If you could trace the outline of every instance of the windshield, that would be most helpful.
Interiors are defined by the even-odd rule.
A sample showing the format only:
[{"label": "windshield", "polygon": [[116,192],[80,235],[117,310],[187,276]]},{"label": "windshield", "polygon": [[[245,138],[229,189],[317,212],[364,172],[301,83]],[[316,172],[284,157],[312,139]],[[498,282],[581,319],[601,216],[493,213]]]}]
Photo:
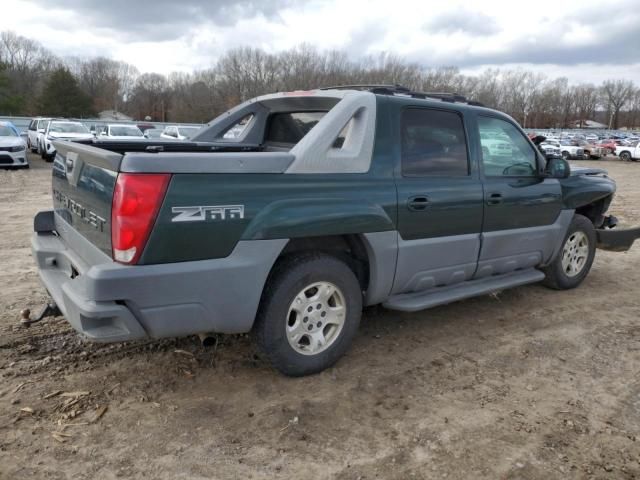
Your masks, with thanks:
[{"label": "windshield", "polygon": [[7,126],[4,126],[0,125],[0,136],[18,137],[16,136],[18,136],[15,131],[11,128]]},{"label": "windshield", "polygon": [[52,122],[49,128],[49,133],[89,133],[89,131],[84,125],[80,123],[70,122]]},{"label": "windshield", "polygon": [[144,136],[139,128],[135,126],[111,126],[110,129],[110,135],[113,136],[138,137]]},{"label": "windshield", "polygon": [[183,136],[190,137],[200,130],[200,128],[198,127],[179,127],[178,130],[180,135]]}]

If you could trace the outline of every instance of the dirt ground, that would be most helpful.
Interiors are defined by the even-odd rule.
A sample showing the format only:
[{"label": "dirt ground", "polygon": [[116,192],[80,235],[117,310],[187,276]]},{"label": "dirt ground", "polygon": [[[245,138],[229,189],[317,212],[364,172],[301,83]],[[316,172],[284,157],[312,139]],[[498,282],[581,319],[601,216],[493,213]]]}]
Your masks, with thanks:
[{"label": "dirt ground", "polygon": [[[0,479],[264,479],[293,478],[316,479],[554,479],[575,478],[640,479],[640,244],[627,253],[598,252],[592,272],[580,289],[559,293],[535,284],[414,314],[403,314],[376,308],[367,310],[353,348],[334,368],[313,377],[294,379],[282,377],[257,357],[248,336],[221,337],[215,348],[203,349],[196,338],[111,345],[90,344],[82,340],[62,318],[49,319],[26,330],[18,325],[19,311],[26,306],[36,310],[47,300],[30,255],[30,232],[34,213],[50,206],[50,166],[33,156],[30,171],[0,171]],[[579,163],[607,168],[618,183],[618,193],[611,210],[624,224],[640,224],[640,164],[607,161]]]}]

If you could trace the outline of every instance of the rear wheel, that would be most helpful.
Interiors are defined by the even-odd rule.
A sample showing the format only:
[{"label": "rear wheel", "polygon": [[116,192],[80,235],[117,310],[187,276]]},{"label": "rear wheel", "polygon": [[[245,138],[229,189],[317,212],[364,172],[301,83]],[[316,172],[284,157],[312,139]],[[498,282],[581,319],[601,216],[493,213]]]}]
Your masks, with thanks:
[{"label": "rear wheel", "polygon": [[582,215],[576,214],[573,219],[563,242],[562,249],[552,263],[543,270],[546,275],[544,283],[548,287],[561,290],[574,288],[580,285],[589,272],[595,256],[596,242],[595,228],[590,220]]},{"label": "rear wheel", "polygon": [[626,151],[622,151],[619,156],[622,161],[630,161],[631,159],[631,157],[630,152]]},{"label": "rear wheel", "polygon": [[570,155],[568,151],[563,151],[562,153],[562,157],[564,160],[568,160],[570,159]]},{"label": "rear wheel", "polygon": [[318,253],[297,255],[281,262],[271,274],[264,291],[254,330],[258,346],[276,369],[288,376],[301,376],[316,373],[333,365],[348,349],[358,328],[362,307],[362,294],[358,280],[348,265],[335,257]]}]

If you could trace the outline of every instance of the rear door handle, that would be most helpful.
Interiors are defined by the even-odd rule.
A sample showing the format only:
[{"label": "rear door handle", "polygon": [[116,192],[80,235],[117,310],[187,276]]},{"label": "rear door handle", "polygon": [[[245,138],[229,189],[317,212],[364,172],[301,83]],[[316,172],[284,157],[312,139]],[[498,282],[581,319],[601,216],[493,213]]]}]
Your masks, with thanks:
[{"label": "rear door handle", "polygon": [[408,199],[407,204],[408,209],[414,211],[422,211],[426,209],[429,205],[429,201],[428,197],[423,195],[413,196]]},{"label": "rear door handle", "polygon": [[494,193],[490,195],[488,200],[487,201],[487,205],[491,206],[501,204],[503,200],[503,198],[502,194],[498,193]]}]

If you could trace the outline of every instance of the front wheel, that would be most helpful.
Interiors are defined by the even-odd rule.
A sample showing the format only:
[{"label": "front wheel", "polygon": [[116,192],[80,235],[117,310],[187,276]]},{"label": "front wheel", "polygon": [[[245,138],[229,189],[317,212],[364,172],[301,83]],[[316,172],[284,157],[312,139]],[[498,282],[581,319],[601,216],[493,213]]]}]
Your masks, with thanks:
[{"label": "front wheel", "polygon": [[631,160],[631,156],[630,152],[624,151],[622,152],[621,152],[619,156],[622,161],[629,161]]},{"label": "front wheel", "polygon": [[561,290],[574,288],[580,285],[589,272],[595,256],[596,242],[595,228],[590,220],[582,215],[576,214],[571,223],[564,239],[562,249],[551,264],[543,269],[546,276],[544,284],[551,288]]},{"label": "front wheel", "polygon": [[568,151],[563,151],[562,153],[562,157],[564,160],[568,160],[570,159],[570,155]]},{"label": "front wheel", "polygon": [[317,253],[295,255],[281,262],[271,274],[264,291],[254,329],[258,346],[276,369],[288,376],[301,376],[319,372],[333,365],[348,349],[357,331],[362,311],[362,292],[356,276],[346,263],[329,255]]}]

